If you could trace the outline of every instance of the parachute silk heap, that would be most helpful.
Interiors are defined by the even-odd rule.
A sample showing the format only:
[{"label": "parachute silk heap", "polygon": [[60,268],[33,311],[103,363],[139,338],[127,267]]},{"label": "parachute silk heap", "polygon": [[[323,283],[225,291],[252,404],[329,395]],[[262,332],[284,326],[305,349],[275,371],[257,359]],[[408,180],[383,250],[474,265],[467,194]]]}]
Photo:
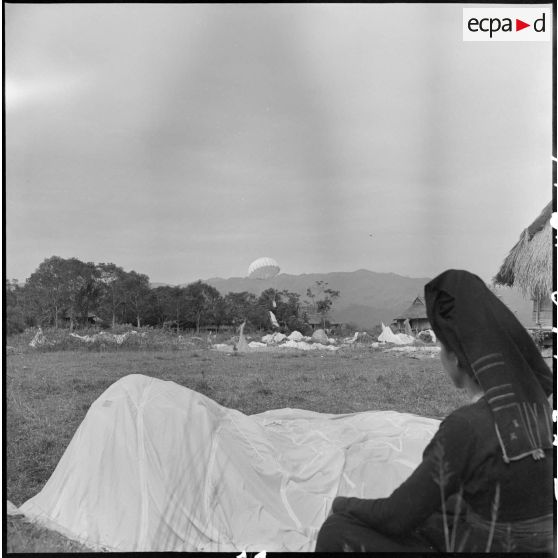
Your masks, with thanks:
[{"label": "parachute silk heap", "polygon": [[266,280],[264,279],[270,279],[274,277],[279,273],[280,269],[279,265],[274,259],[267,257],[263,257],[257,259],[250,264],[248,270],[248,276],[251,278]]}]

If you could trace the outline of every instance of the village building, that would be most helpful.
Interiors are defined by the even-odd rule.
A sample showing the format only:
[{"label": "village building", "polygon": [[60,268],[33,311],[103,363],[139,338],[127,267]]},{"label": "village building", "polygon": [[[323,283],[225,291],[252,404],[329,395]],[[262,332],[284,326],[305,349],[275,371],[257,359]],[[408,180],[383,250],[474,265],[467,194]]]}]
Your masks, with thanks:
[{"label": "village building", "polygon": [[[103,324],[104,320],[92,312],[88,312],[86,317],[80,315],[74,316],[74,325],[78,324],[81,326],[91,326],[96,325],[98,326]],[[69,312],[65,312],[63,316],[64,323],[67,325],[71,324],[72,320],[71,316]]]},{"label": "village building", "polygon": [[551,297],[553,274],[552,243],[552,227],[550,221],[552,214],[552,202],[549,202],[538,217],[527,228],[523,230],[518,241],[508,254],[494,279],[495,284],[512,287],[518,287],[525,297],[529,297],[533,301],[532,322],[533,328],[548,331],[552,331],[553,309]]},{"label": "village building", "polygon": [[391,326],[395,333],[406,333],[405,323],[407,319],[412,333],[416,334],[431,327],[427,315],[424,300],[419,296],[417,296],[410,306],[399,316],[393,320]]},{"label": "village building", "polygon": [[[311,326],[312,330],[321,329],[324,327],[324,316],[318,313],[313,313],[311,314],[307,314],[307,323]],[[342,325],[342,323],[332,318],[328,314],[325,317],[325,323],[327,328],[334,328]]]}]

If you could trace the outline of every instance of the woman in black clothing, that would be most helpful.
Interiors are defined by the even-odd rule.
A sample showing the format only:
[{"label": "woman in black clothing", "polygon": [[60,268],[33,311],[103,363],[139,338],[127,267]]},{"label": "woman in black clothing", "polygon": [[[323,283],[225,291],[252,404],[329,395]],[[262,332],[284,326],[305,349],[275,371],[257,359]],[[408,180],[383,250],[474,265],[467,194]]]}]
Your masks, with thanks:
[{"label": "woman in black clothing", "polygon": [[424,452],[422,462],[407,480],[387,498],[370,500],[351,497],[338,497],[334,500],[331,513],[319,532],[316,551],[417,552],[428,551],[483,552],[553,552],[553,474],[551,409],[548,399],[552,392],[552,375],[531,338],[510,310],[489,290],[481,279],[466,271],[448,270],[425,286],[425,300],[430,323],[440,342],[442,365],[457,388],[467,389],[471,395],[472,403],[458,409],[446,418]]}]

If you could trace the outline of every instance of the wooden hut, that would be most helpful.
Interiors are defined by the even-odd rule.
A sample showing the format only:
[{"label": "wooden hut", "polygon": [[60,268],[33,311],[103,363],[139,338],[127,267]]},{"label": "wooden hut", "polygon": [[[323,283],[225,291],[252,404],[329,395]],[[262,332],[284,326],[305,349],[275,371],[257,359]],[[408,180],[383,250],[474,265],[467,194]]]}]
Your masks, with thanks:
[{"label": "wooden hut", "polygon": [[552,228],[550,222],[552,214],[552,203],[550,201],[533,223],[522,232],[518,241],[508,254],[494,279],[495,284],[518,287],[522,293],[533,301],[533,325],[540,329],[552,329],[553,311],[551,298],[553,275],[552,242]]},{"label": "wooden hut", "polygon": [[410,306],[401,315],[394,319],[392,326],[397,332],[405,332],[405,321],[409,319],[409,324],[412,331],[415,334],[419,332],[431,328],[426,312],[426,307],[423,299],[419,296],[417,296]]},{"label": "wooden hut", "polygon": [[[93,312],[88,312],[87,317],[81,315],[77,315],[74,319],[74,325],[77,324],[81,326],[102,325],[104,321]],[[69,312],[65,312],[63,317],[65,324],[71,324],[72,320]]]},{"label": "wooden hut", "polygon": [[312,330],[320,329],[324,327],[324,319],[327,328],[339,327],[342,323],[332,318],[328,315],[325,316],[325,319],[320,313],[312,313],[307,315],[307,323],[311,326]]}]

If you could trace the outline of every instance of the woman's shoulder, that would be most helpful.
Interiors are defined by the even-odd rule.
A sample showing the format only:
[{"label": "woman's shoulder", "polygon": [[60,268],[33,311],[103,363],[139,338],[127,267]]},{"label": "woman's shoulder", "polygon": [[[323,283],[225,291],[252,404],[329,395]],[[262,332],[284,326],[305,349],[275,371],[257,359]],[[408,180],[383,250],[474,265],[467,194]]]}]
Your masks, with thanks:
[{"label": "woman's shoulder", "polygon": [[[438,430],[425,451],[425,455],[436,454],[436,447],[442,447],[444,452],[452,462],[454,469],[465,466],[465,462],[471,464],[476,461],[473,456],[491,452],[497,445],[497,441],[490,410],[484,400],[480,400],[460,407],[451,413],[442,421]],[[464,462],[459,465],[460,460]]]},{"label": "woman's shoulder", "polygon": [[449,416],[456,415],[454,416],[470,417],[474,417],[486,415],[486,414],[491,412],[485,397],[483,396],[469,403],[459,407],[452,412]]},{"label": "woman's shoulder", "polygon": [[482,403],[476,402],[461,407],[453,411],[441,422],[438,430],[425,450],[424,457],[435,461],[442,453],[451,463],[452,470],[461,471],[478,451],[478,447],[483,445],[482,440],[485,436],[486,430],[492,423],[490,417],[485,414]]},{"label": "woman's shoulder", "polygon": [[448,415],[442,423],[446,428],[459,431],[467,430],[468,434],[479,432],[486,433],[487,430],[493,430],[493,421],[490,409],[484,397],[480,397],[477,401],[461,406]]}]

